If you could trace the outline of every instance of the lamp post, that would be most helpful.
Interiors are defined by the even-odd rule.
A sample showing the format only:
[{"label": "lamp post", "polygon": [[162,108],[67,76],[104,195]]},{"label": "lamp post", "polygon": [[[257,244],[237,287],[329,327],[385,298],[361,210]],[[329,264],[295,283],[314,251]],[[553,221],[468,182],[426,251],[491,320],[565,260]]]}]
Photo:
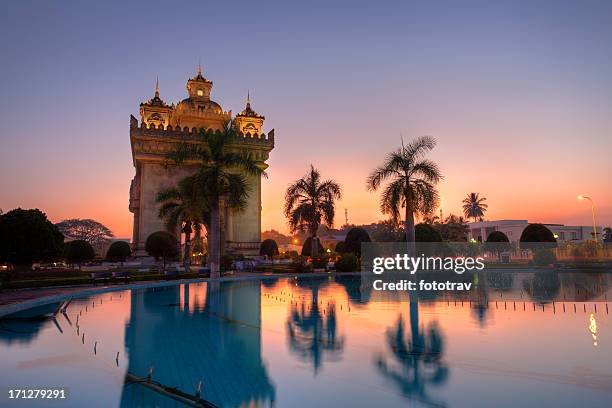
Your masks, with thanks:
[{"label": "lamp post", "polygon": [[592,215],[593,226],[594,232],[594,239],[596,243],[597,241],[597,234],[595,218],[595,208],[593,200],[588,196],[579,195],[578,198],[580,200],[586,199],[587,200],[591,203]]}]

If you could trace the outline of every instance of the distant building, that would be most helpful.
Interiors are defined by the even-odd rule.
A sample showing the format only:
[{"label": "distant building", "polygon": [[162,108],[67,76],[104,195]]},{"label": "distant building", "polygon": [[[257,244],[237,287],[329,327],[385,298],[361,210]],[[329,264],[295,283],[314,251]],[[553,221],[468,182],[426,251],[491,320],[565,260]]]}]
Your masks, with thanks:
[{"label": "distant building", "polygon": [[[499,231],[505,234],[511,242],[518,242],[524,229],[529,225],[528,220],[498,220],[494,221],[485,221],[468,223],[469,227],[469,238],[481,242],[485,241],[491,232],[495,231]],[[561,224],[543,224],[552,231],[559,242],[580,242],[594,239],[593,234],[593,226],[568,226]],[[602,232],[602,228],[597,226],[597,240],[601,242]]]}]

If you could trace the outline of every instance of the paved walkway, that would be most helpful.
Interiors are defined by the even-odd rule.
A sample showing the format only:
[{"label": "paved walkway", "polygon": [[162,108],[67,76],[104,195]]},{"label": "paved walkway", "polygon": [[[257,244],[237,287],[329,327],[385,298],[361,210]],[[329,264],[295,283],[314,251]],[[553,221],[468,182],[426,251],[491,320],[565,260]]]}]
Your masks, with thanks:
[{"label": "paved walkway", "polygon": [[[66,295],[84,290],[93,289],[99,290],[107,288],[119,288],[125,284],[116,284],[114,285],[83,285],[69,286],[49,287],[41,288],[11,289],[0,291],[0,306],[3,306],[49,296]],[[242,272],[235,272],[222,275],[225,277],[241,277],[268,276],[269,274]],[[166,282],[162,280],[163,281],[148,280],[150,281],[131,281],[130,284],[140,284],[160,282]],[[195,279],[201,280],[200,277]]]},{"label": "paved walkway", "polygon": [[70,286],[52,287],[40,288],[7,290],[0,292],[0,306],[4,306],[10,304],[22,302],[43,297],[59,295],[64,295],[92,288],[101,289],[108,286],[79,285],[77,286]]}]

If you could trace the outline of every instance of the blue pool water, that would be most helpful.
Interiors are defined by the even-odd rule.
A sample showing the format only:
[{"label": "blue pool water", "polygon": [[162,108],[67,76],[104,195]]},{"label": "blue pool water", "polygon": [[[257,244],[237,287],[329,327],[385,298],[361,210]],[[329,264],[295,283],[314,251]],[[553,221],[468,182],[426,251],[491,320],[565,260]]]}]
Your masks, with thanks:
[{"label": "blue pool water", "polygon": [[[220,407],[323,407],[334,406],[359,407],[518,407],[612,407],[612,327],[608,308],[611,274],[551,273],[539,276],[531,273],[500,273],[474,276],[475,288],[468,293],[409,294],[373,292],[358,276],[207,282],[111,292],[74,300],[55,319],[31,317],[55,310],[56,304],[0,321],[1,406],[180,407],[181,403],[131,380],[129,376],[146,377],[150,371],[153,381],[192,395],[201,381],[201,397]],[[10,401],[5,397],[9,388],[67,388],[67,400],[33,404],[29,401]]]}]

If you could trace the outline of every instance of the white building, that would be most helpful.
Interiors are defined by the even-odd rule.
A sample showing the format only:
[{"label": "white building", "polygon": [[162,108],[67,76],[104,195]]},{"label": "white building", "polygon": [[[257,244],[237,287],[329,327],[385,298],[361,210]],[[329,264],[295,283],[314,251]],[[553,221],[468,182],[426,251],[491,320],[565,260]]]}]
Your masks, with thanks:
[{"label": "white building", "polygon": [[[505,234],[511,242],[518,242],[524,229],[530,224],[527,220],[497,220],[495,221],[485,221],[468,223],[469,227],[469,239],[473,239],[480,242],[485,241],[491,232],[495,231],[499,231]],[[578,242],[589,240],[593,240],[593,226],[568,226],[561,224],[543,224],[551,230],[559,242],[565,242],[569,241]],[[602,228],[597,226],[597,240],[601,242],[602,236]]]}]

